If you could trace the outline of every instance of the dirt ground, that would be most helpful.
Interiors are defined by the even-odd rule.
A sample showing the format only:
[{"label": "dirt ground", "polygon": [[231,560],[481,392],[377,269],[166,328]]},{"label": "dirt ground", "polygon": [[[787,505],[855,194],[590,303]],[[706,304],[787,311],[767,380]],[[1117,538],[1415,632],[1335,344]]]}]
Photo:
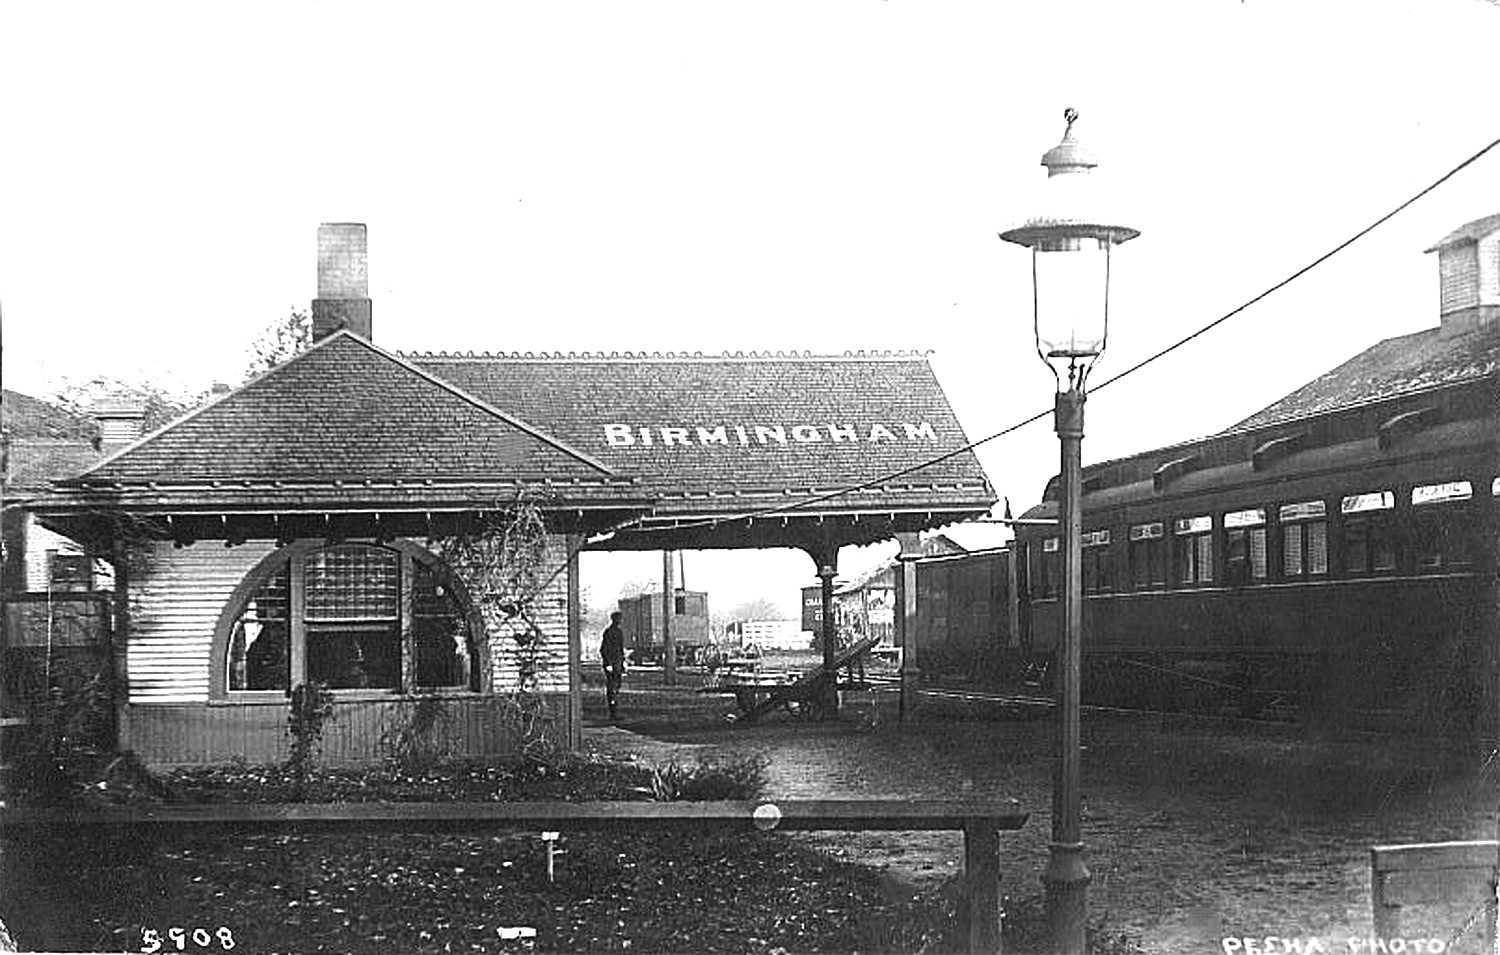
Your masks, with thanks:
[{"label": "dirt ground", "polygon": [[[1291,950],[1287,942],[1267,949],[1265,937],[1299,941],[1305,951],[1371,952],[1369,849],[1375,845],[1496,837],[1497,774],[1490,760],[1421,741],[1368,737],[1315,738],[1293,728],[1172,718],[1092,714],[1085,716],[1083,766],[1084,834],[1091,876],[1090,923],[1132,939],[1148,952],[1179,953]],[[1012,905],[1036,903],[1049,834],[1055,728],[1048,719],[980,720],[926,708],[916,719],[900,724],[894,695],[849,695],[841,719],[826,723],[797,722],[779,715],[752,726],[723,720],[733,701],[684,688],[661,688],[659,673],[631,673],[618,724],[606,721],[597,690],[586,694],[586,749],[635,754],[648,762],[691,762],[700,755],[758,754],[768,760],[769,798],[987,795],[1017,799],[1032,815],[1023,830],[1003,836],[1003,891]],[[942,886],[960,867],[961,835],[945,833],[830,833],[804,836],[825,850],[884,870],[894,895]],[[1479,926],[1462,931],[1479,909],[1468,900],[1404,910],[1401,936],[1425,941],[1419,950],[1485,951]],[[1235,948],[1238,939],[1255,939],[1257,948]]]}]

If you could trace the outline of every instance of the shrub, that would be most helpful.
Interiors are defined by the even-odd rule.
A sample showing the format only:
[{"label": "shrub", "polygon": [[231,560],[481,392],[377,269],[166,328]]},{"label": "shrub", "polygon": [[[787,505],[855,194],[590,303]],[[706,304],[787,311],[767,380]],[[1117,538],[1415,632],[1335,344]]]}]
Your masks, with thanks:
[{"label": "shrub", "polygon": [[450,757],[453,749],[452,729],[453,715],[447,702],[438,696],[422,695],[414,701],[404,701],[395,708],[381,731],[379,746],[387,761],[407,773],[417,773],[427,770]]},{"label": "shrub", "polygon": [[700,758],[696,764],[687,767],[673,760],[652,770],[651,786],[641,789],[657,801],[690,801],[745,800],[758,798],[765,789],[767,760],[760,756]]},{"label": "shrub", "polygon": [[334,717],[333,693],[325,683],[304,684],[293,687],[288,718],[288,735],[291,739],[287,768],[292,777],[292,797],[297,800],[305,799],[307,775],[321,748],[322,735],[326,722]]}]

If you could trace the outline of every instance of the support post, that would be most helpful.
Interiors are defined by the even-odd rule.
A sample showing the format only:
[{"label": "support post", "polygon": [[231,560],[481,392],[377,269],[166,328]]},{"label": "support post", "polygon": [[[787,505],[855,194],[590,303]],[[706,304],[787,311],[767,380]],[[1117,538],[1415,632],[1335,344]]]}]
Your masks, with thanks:
[{"label": "support post", "polygon": [[582,748],[582,679],[581,675],[582,655],[582,615],[580,565],[580,554],[582,547],[581,535],[570,535],[566,541],[567,552],[570,556],[567,568],[567,597],[569,680],[568,709],[569,724],[567,742],[570,749],[576,751]]},{"label": "support post", "polygon": [[966,820],[964,827],[964,867],[966,892],[968,903],[968,951],[976,953],[1001,953],[1001,908],[999,851],[1000,847],[1000,831],[997,820],[992,817],[974,817]]},{"label": "support post", "polygon": [[1057,713],[1059,754],[1053,792],[1052,835],[1048,861],[1042,877],[1046,892],[1046,908],[1052,935],[1052,950],[1063,955],[1083,955],[1085,944],[1089,872],[1084,861],[1080,827],[1080,718],[1082,594],[1081,567],[1081,446],[1084,418],[1084,393],[1076,387],[1056,395],[1055,428],[1061,444],[1061,469],[1059,495],[1064,608],[1063,629],[1058,646]]},{"label": "support post", "polygon": [[824,669],[828,678],[825,682],[826,689],[823,707],[824,715],[836,715],[838,711],[837,673],[833,671],[838,649],[838,639],[833,598],[837,559],[837,550],[831,548],[820,560],[818,572],[820,578],[823,616],[822,651]]},{"label": "support post", "polygon": [[663,608],[662,624],[664,680],[667,685],[675,685],[677,659],[676,655],[675,630],[672,625],[672,618],[674,611],[674,595],[675,587],[673,581],[672,551],[663,550]]},{"label": "support post", "polygon": [[895,621],[901,654],[900,687],[898,714],[898,721],[903,722],[915,716],[919,683],[919,668],[917,622],[917,568],[915,560],[921,553],[918,534],[897,534],[900,550],[895,577]]},{"label": "support post", "polygon": [[129,694],[128,643],[131,632],[129,590],[130,586],[129,547],[126,541],[117,536],[113,543],[111,557],[114,574],[113,617],[110,635],[111,679],[111,693],[114,710],[114,742],[117,749],[124,750],[129,746],[128,708]]}]

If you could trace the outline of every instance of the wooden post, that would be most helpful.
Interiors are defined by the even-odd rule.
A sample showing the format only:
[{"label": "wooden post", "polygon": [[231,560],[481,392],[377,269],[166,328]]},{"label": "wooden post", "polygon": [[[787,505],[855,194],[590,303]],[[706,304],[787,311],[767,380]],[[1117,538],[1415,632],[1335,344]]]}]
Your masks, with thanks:
[{"label": "wooden post", "polygon": [[825,684],[827,689],[823,705],[824,714],[828,716],[836,715],[839,707],[835,662],[837,657],[838,641],[833,598],[837,559],[837,548],[829,548],[820,561],[818,572],[820,579],[823,617],[822,654],[826,679]]},{"label": "wooden post", "polygon": [[996,817],[970,817],[964,824],[965,859],[964,863],[966,894],[968,902],[968,951],[975,953],[1001,953],[1001,914],[999,847],[1000,829]]},{"label": "wooden post", "polygon": [[582,548],[582,537],[578,535],[569,535],[566,540],[567,552],[570,556],[567,571],[568,666],[569,674],[567,746],[573,750],[579,750],[582,746],[582,620],[580,569],[580,552]]},{"label": "wooden post", "polygon": [[677,660],[676,655],[675,630],[672,626],[672,619],[674,611],[674,591],[672,557],[672,551],[663,550],[663,583],[662,622],[664,673],[664,680],[669,685],[675,685]]},{"label": "wooden post", "polygon": [[902,722],[915,715],[919,682],[919,671],[917,621],[917,567],[914,559],[920,555],[920,544],[918,534],[897,534],[900,549],[895,576],[895,603],[894,613],[901,651],[901,662],[898,719]]},{"label": "wooden post", "polygon": [[128,707],[130,693],[127,650],[130,633],[130,607],[129,598],[130,576],[128,543],[117,536],[112,545],[112,563],[114,571],[114,601],[110,645],[112,683],[111,690],[115,718],[114,735],[116,748],[122,750],[129,747]]}]

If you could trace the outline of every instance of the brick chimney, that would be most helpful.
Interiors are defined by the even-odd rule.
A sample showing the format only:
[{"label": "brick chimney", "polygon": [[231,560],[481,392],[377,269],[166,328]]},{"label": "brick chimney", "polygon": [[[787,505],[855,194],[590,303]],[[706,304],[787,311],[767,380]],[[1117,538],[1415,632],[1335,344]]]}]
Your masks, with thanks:
[{"label": "brick chimney", "polygon": [[372,303],[368,297],[367,278],[367,229],[363,223],[323,223],[318,228],[318,295],[312,304],[312,327],[314,340],[320,340],[344,327],[368,341],[372,336]]},{"label": "brick chimney", "polygon": [[110,451],[130,443],[141,437],[146,413],[144,403],[130,398],[106,398],[90,407],[90,413],[100,427],[100,449]]},{"label": "brick chimney", "polygon": [[1500,316],[1500,213],[1465,224],[1425,251],[1438,253],[1440,288],[1440,320],[1443,337],[1461,334],[1494,324]]}]

